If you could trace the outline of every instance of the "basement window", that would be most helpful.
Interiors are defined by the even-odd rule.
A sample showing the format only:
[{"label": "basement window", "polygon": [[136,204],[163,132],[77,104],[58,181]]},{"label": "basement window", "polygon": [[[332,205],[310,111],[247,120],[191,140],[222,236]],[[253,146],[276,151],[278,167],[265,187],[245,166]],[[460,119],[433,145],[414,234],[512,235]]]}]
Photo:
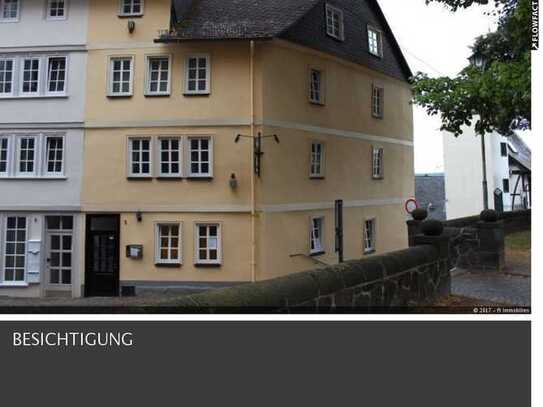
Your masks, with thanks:
[{"label": "basement window", "polygon": [[329,36],[341,41],[345,40],[344,39],[344,24],[343,11],[340,9],[329,4],[326,4],[326,31]]}]

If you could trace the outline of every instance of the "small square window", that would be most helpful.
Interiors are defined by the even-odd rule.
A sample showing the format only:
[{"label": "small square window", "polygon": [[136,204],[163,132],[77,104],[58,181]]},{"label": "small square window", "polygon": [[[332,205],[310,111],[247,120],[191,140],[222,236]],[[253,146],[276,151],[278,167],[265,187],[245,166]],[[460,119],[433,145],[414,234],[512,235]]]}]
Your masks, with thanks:
[{"label": "small square window", "polygon": [[188,141],[189,147],[188,156],[189,154],[189,177],[213,177],[213,148],[212,139],[209,137],[189,137]]},{"label": "small square window", "polygon": [[112,57],[110,61],[109,96],[132,96],[133,78],[133,57]]},{"label": "small square window", "polygon": [[311,152],[310,177],[313,178],[324,178],[324,165],[325,153],[324,144],[319,142],[313,142],[311,145]]},{"label": "small square window", "polygon": [[384,166],[383,164],[384,152],[383,148],[372,147],[372,175],[373,179],[384,179]]},{"label": "small square window", "polygon": [[210,94],[210,57],[207,55],[197,55],[195,56],[189,56],[186,60],[186,76],[185,93],[190,95],[193,94]]},{"label": "small square window", "polygon": [[315,255],[324,254],[323,235],[323,230],[324,218],[321,217],[311,218],[310,246],[310,254]]},{"label": "small square window", "polygon": [[329,4],[326,4],[326,31],[328,35],[336,39],[343,41],[344,39],[344,30],[343,11]]},{"label": "small square window", "polygon": [[62,20],[66,19],[67,3],[68,0],[48,0],[47,7],[47,20]]},{"label": "small square window", "polygon": [[382,57],[383,55],[382,32],[368,25],[368,46],[369,52],[373,55],[378,57]]},{"label": "small square window", "polygon": [[0,22],[14,22],[18,21],[19,17],[20,5],[20,0],[0,0]]},{"label": "small square window", "polygon": [[177,223],[162,223],[156,225],[156,231],[155,260],[156,264],[182,264],[181,224]]},{"label": "small square window", "polygon": [[153,56],[147,58],[147,62],[146,95],[150,96],[157,95],[161,96],[170,94],[170,57],[166,56]]},{"label": "small square window", "polygon": [[222,260],[221,224],[201,224],[199,223],[195,225],[196,230],[195,237],[196,264],[207,265],[220,265]]},{"label": "small square window", "polygon": [[119,16],[139,16],[143,15],[143,0],[120,0],[120,7]]},{"label": "small square window", "polygon": [[364,253],[367,254],[375,252],[376,248],[376,219],[367,219],[364,224],[363,238],[364,242]]},{"label": "small square window", "polygon": [[128,153],[129,157],[129,172],[128,170],[129,177],[140,177],[147,178],[152,176],[152,161],[151,138],[129,138],[129,149]]},{"label": "small square window", "polygon": [[371,103],[372,109],[372,116],[376,118],[382,119],[384,116],[384,88],[373,85],[372,88],[372,99]]},{"label": "small square window", "polygon": [[310,69],[310,87],[309,98],[311,103],[318,104],[324,104],[324,88],[323,77],[324,75],[322,71],[315,69]]}]

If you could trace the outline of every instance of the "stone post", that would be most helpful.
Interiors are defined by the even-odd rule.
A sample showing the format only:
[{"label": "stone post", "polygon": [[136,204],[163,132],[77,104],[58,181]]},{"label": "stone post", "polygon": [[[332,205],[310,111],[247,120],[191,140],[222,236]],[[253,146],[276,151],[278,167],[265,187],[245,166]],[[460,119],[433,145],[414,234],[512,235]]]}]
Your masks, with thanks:
[{"label": "stone post", "polygon": [[449,236],[443,234],[444,227],[442,223],[436,220],[428,220],[422,223],[421,228],[422,234],[415,235],[413,241],[415,246],[426,245],[430,245],[436,248],[438,252],[438,263],[429,267],[435,268],[431,272],[432,280],[424,282],[426,293],[431,289],[436,297],[447,296],[451,295],[451,274],[449,265],[450,261],[449,257],[450,253],[450,240]]},{"label": "stone post", "polygon": [[428,214],[426,210],[421,208],[417,209],[411,214],[413,219],[407,220],[408,234],[408,241],[409,247],[415,246],[415,236],[422,233],[421,226],[422,228],[423,221],[427,218]]},{"label": "stone post", "polygon": [[503,221],[490,222],[480,221],[476,225],[478,232],[479,244],[479,263],[476,267],[484,271],[502,272],[505,266],[505,238],[504,225]]}]

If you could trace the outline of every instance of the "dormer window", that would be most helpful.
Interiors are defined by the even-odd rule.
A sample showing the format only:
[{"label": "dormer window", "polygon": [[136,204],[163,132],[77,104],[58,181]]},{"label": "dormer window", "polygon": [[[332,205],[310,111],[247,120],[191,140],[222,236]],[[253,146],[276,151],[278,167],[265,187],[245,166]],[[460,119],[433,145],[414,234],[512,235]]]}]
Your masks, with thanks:
[{"label": "dormer window", "polygon": [[326,30],[328,35],[343,42],[344,38],[344,28],[343,11],[329,4],[326,4]]},{"label": "dormer window", "polygon": [[368,26],[368,48],[370,53],[378,57],[382,57],[383,55],[382,32],[373,27]]},{"label": "dormer window", "polygon": [[120,0],[120,9],[119,16],[139,16],[143,15],[143,0]]}]

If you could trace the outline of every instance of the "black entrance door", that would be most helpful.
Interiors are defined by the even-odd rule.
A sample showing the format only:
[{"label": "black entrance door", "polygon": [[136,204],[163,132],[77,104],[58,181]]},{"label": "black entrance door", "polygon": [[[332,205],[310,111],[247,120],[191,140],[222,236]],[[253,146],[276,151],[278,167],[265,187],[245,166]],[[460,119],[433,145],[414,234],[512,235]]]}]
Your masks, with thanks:
[{"label": "black entrance door", "polygon": [[119,259],[120,215],[88,215],[86,225],[86,263],[85,296],[119,296]]}]

